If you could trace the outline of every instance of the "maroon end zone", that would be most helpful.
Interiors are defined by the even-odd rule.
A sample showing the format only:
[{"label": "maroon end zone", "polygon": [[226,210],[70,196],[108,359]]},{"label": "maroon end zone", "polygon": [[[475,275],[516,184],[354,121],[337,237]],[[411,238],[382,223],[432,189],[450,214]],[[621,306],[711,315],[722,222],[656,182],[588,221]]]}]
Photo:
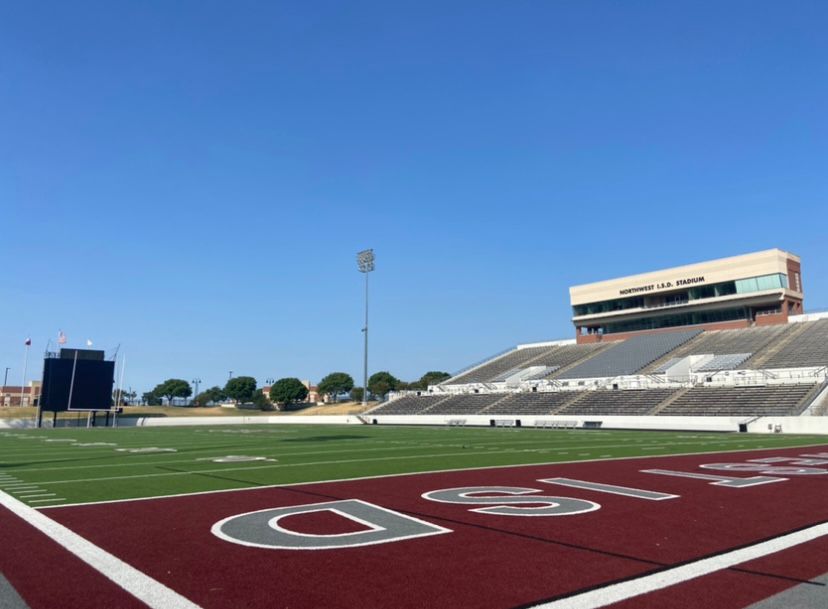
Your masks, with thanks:
[{"label": "maroon end zone", "polygon": [[[47,515],[206,609],[265,608],[450,608],[512,609],[568,599],[579,607],[578,594],[729,553],[828,522],[828,448],[822,447],[503,468],[405,476],[205,494],[193,496],[45,509]],[[211,533],[217,523],[251,512],[353,499],[435,528],[431,535],[338,549],[277,549],[244,545]],[[650,592],[645,588],[616,607],[740,608],[828,572],[828,538],[821,533],[812,540]],[[299,540],[326,539],[380,528],[380,523],[363,522],[311,507],[300,513],[280,515],[277,525]],[[33,609],[54,606],[65,592],[60,580],[40,579],[41,595],[26,597],[25,574],[18,565],[5,573]],[[608,492],[540,482],[554,477],[663,493],[657,500]],[[429,501],[436,491],[470,487],[511,487],[512,493],[476,490],[466,497],[487,497],[486,505]],[[540,515],[536,512],[561,510],[553,499],[528,503],[527,496],[572,498],[572,515]],[[643,470],[666,470],[694,475],[717,476],[724,480],[688,478]],[[262,526],[245,529],[267,541],[269,511]],[[508,515],[481,512],[499,506],[525,513]],[[754,460],[775,457],[790,459],[762,464]],[[747,478],[756,478],[757,485],[737,488]]]}]

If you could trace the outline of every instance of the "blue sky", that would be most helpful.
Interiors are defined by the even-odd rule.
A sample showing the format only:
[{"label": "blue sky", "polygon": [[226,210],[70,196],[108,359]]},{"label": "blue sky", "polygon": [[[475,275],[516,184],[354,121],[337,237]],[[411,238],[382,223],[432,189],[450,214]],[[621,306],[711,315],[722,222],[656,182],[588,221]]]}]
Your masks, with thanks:
[{"label": "blue sky", "polygon": [[572,336],[567,286],[777,246],[802,255],[807,308],[828,308],[828,112],[828,5],[824,2],[483,2],[122,2],[8,2],[0,8],[0,198],[4,287],[0,307],[0,368],[10,366],[10,382],[19,383],[25,337],[34,339],[28,376],[40,374],[39,354],[62,327],[73,346],[120,347],[127,358],[126,384],[142,391],[169,377],[202,378],[203,386],[225,383],[229,371],[259,378],[293,376],[315,380],[338,369],[362,377],[362,277],[356,270],[355,252],[371,246],[376,250],[377,270],[371,276],[371,371],[385,369],[409,381],[432,369],[453,371],[516,343]]}]

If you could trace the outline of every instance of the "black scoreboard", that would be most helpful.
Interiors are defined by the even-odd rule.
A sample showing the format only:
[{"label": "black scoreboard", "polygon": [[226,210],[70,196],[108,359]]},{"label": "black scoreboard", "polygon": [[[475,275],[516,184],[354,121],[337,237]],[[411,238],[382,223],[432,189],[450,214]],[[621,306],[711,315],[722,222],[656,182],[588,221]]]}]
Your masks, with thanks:
[{"label": "black scoreboard", "polygon": [[115,362],[105,360],[103,351],[83,349],[64,349],[58,353],[48,353],[45,358],[40,403],[41,410],[54,412],[84,410],[82,411],[110,410],[112,406],[112,394],[114,383],[114,372]]}]

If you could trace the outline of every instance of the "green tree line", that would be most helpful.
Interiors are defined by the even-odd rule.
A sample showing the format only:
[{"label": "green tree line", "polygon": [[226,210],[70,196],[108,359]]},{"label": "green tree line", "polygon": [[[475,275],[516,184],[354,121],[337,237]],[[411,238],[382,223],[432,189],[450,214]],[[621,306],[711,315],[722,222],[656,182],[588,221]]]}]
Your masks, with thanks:
[{"label": "green tree line", "polygon": [[[213,386],[197,394],[187,405],[194,406],[206,406],[231,400],[239,404],[251,404],[264,410],[279,408],[287,408],[304,401],[308,395],[308,389],[298,378],[288,377],[279,379],[272,384],[267,394],[257,386],[257,382],[254,377],[242,375],[230,378],[224,387]],[[371,397],[381,399],[391,391],[410,390],[425,390],[429,386],[443,381],[451,377],[447,372],[433,371],[426,372],[418,381],[408,382],[400,380],[387,371],[381,371],[373,374],[368,380],[368,390]],[[142,394],[142,401],[149,405],[174,404],[176,399],[186,400],[193,395],[192,386],[183,379],[170,378],[157,385],[150,391]],[[342,396],[346,395],[357,401],[362,399],[363,388],[355,386],[353,378],[349,374],[342,372],[333,372],[322,378],[317,387],[319,394],[326,396],[328,401],[335,402]]]}]

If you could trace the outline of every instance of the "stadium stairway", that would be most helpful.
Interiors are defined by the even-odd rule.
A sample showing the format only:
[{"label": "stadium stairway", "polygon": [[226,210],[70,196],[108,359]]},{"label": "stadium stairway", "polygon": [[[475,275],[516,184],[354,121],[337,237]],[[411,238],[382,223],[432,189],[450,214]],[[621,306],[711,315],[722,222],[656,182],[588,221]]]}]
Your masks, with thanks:
[{"label": "stadium stairway", "polygon": [[691,389],[691,387],[685,387],[668,396],[664,401],[654,407],[647,415],[658,415],[662,410],[666,408],[675,401],[679,399]]},{"label": "stadium stairway", "polygon": [[797,415],[801,415],[818,397],[828,384],[828,379],[822,383],[815,384],[809,393],[805,395],[799,405],[798,410],[793,414]]},{"label": "stadium stairway", "polygon": [[573,399],[569,400],[551,412],[550,414],[556,415],[560,413],[565,409],[569,408],[586,398],[588,391],[578,391]]}]

